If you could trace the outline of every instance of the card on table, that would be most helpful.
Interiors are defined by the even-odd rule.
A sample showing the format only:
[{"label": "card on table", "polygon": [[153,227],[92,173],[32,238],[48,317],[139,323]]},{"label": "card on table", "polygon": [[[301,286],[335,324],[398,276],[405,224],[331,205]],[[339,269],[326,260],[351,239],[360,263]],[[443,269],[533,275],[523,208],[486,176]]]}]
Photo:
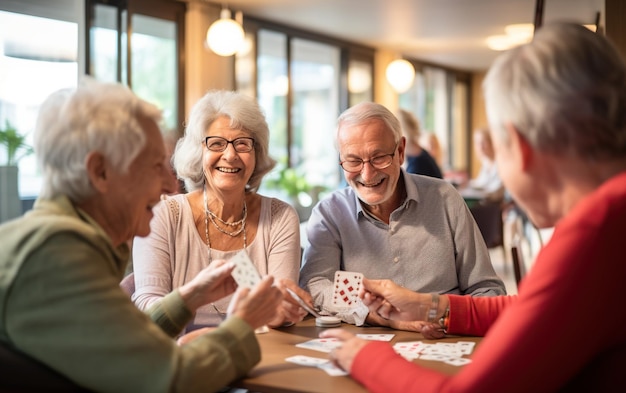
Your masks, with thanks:
[{"label": "card on table", "polygon": [[320,364],[317,367],[324,370],[328,375],[333,376],[343,376],[348,375],[348,372],[347,372],[336,366],[331,362],[329,361],[330,362]]},{"label": "card on table", "polygon": [[393,334],[356,334],[357,337],[367,340],[374,341],[391,341],[395,335]]},{"label": "card on table", "polygon": [[333,376],[343,376],[348,375],[348,373],[336,366],[328,359],[319,358],[301,355],[296,355],[284,359],[288,362],[294,363],[302,366],[309,367],[316,367],[321,369],[325,371],[328,375]]},{"label": "card on table", "polygon": [[411,360],[419,358],[423,360],[440,361],[455,366],[461,366],[470,363],[471,359],[462,357],[472,353],[474,346],[474,342],[460,341],[455,343],[437,342],[433,344],[427,343],[420,341],[413,341],[409,342],[400,342],[393,345],[394,350],[400,355],[406,359]]},{"label": "card on table", "polygon": [[319,338],[317,339],[313,339],[302,343],[296,344],[296,347],[308,349],[322,352],[329,353],[334,349],[341,345],[341,341],[337,339],[333,338]]},{"label": "card on table", "polygon": [[284,359],[288,362],[294,363],[299,365],[306,366],[316,367],[322,364],[329,362],[331,360],[324,358],[319,358],[302,355],[296,355]]},{"label": "card on table", "polygon": [[337,307],[354,307],[358,300],[358,294],[363,278],[363,274],[358,272],[336,271],[334,279],[333,305]]},{"label": "card on table", "polygon": [[239,287],[252,287],[261,281],[261,276],[245,250],[243,250],[230,259],[235,265],[232,275]]}]

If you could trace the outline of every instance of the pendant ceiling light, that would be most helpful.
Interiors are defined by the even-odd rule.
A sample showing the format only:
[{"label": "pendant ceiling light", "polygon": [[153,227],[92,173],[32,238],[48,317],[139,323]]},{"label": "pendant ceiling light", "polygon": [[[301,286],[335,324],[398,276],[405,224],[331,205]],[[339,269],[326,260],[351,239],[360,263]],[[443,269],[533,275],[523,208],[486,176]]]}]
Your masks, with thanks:
[{"label": "pendant ceiling light", "polygon": [[386,69],[386,74],[387,80],[394,90],[398,93],[404,93],[412,86],[415,76],[415,69],[409,61],[402,59],[398,59],[391,62]]},{"label": "pendant ceiling light", "polygon": [[223,8],[220,14],[220,18],[211,25],[208,30],[206,39],[209,47],[212,51],[221,56],[230,56],[236,53],[242,47],[244,40],[244,31],[242,25],[242,16],[241,12],[237,12],[234,21],[231,17],[231,12],[228,8]]}]

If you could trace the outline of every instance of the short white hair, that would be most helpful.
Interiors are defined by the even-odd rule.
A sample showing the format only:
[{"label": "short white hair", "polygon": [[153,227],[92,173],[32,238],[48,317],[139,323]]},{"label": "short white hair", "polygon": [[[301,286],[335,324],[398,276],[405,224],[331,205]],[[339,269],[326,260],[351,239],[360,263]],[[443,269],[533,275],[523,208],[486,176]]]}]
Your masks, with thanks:
[{"label": "short white hair", "polygon": [[581,159],[595,160],[619,158],[626,156],[626,65],[616,48],[603,36],[575,23],[558,22],[541,27],[530,43],[510,50],[495,60],[486,77],[483,84],[488,119],[494,137],[506,141],[505,124],[509,121],[538,150],[560,155],[572,155]]},{"label": "short white hair", "polygon": [[34,147],[38,162],[43,174],[43,182],[40,198],[53,198],[59,195],[65,195],[75,202],[81,202],[93,195],[95,191],[88,177],[86,165],[86,157],[90,152],[97,151],[104,155],[116,169],[124,173],[146,144],[146,137],[138,118],[143,117],[154,120],[159,125],[162,116],[161,111],[155,106],[139,98],[126,86],[114,83],[101,83],[85,76],[77,88],[57,91],[47,98],[40,108],[34,135]]}]

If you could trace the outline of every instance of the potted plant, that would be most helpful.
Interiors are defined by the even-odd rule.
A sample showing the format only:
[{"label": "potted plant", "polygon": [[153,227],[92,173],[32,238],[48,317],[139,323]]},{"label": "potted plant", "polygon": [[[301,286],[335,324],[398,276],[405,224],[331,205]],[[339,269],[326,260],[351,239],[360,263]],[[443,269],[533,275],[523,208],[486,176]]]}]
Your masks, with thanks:
[{"label": "potted plant", "polygon": [[0,222],[17,217],[21,214],[21,203],[18,191],[18,162],[24,157],[32,153],[33,148],[25,143],[25,135],[20,134],[14,126],[6,119],[5,124],[0,130],[0,145],[5,152],[5,161],[0,164]]},{"label": "potted plant", "polygon": [[312,185],[308,182],[304,174],[296,168],[288,167],[283,161],[280,165],[280,169],[265,180],[266,187],[284,192],[298,212],[301,221],[306,221],[310,214],[312,207],[317,201],[321,192],[325,191],[326,187],[322,186]]}]

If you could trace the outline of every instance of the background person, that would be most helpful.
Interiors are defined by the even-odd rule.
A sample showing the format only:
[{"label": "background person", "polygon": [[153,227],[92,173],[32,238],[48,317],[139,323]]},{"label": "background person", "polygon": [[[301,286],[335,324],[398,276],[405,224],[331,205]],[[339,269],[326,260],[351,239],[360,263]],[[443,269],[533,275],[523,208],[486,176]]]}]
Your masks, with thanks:
[{"label": "background person", "polygon": [[[264,115],[255,99],[236,92],[215,90],[209,92],[196,103],[192,109],[184,135],[176,146],[173,161],[178,176],[184,180],[187,193],[174,196],[155,207],[149,237],[135,239],[133,250],[136,288],[132,298],[140,309],[145,309],[175,289],[188,283],[205,268],[216,260],[229,259],[242,250],[246,250],[261,275],[273,275],[281,286],[289,286],[310,302],[310,296],[297,286],[301,254],[298,215],[292,206],[280,200],[259,195],[257,191],[263,178],[275,165],[275,161],[268,155],[269,131]],[[230,300],[226,298],[198,308],[192,325],[215,326],[220,322]],[[302,320],[307,314],[287,293],[278,315],[269,325],[274,327]]]},{"label": "background person", "polygon": [[[486,106],[499,169],[505,185],[533,222],[540,228],[555,227],[552,237],[538,255],[532,269],[521,283],[518,296],[482,298],[441,295],[435,319],[443,319],[443,327],[448,333],[486,336],[472,355],[472,361],[454,376],[445,375],[404,360],[387,344],[365,342],[344,331],[324,331],[323,337],[337,337],[346,342],[332,356],[371,392],[512,391],[521,392],[538,390],[545,391],[620,391],[626,382],[623,364],[626,357],[626,315],[621,311],[626,264],[624,260],[623,235],[626,231],[626,65],[620,53],[602,36],[576,24],[555,23],[541,26],[531,43],[510,50],[495,60],[484,81]],[[413,312],[430,306],[432,296],[403,289],[388,281],[364,281],[364,300],[373,312],[392,319],[425,319]],[[607,331],[600,333],[594,327],[599,323]]]},{"label": "background person", "polygon": [[[281,295],[270,276],[253,289],[240,289],[233,298],[230,317],[215,330],[180,348],[173,339],[191,319],[198,302],[216,300],[233,292],[235,285],[231,277],[232,265],[221,263],[204,271],[201,291],[175,290],[149,310],[150,317],[137,309],[119,286],[129,255],[128,241],[134,236],[149,235],[153,207],[159,202],[167,176],[163,138],[159,129],[160,110],[138,98],[125,86],[85,80],[77,89],[59,91],[48,98],[41,106],[34,137],[36,155],[45,180],[35,208],[21,217],[0,226],[2,240],[0,294],[0,344],[17,355],[25,356],[63,376],[73,383],[91,391],[116,392],[214,391],[247,373],[260,359],[260,349],[253,330],[274,317]],[[29,378],[14,382],[12,374],[2,373],[0,387],[11,383],[14,390],[46,391],[51,387],[38,385],[38,375],[26,372]]]},{"label": "background person", "polygon": [[398,113],[398,118],[400,122],[403,134],[406,140],[405,149],[406,158],[405,163],[406,172],[434,177],[442,179],[443,176],[438,165],[431,155],[419,144],[420,136],[420,126],[416,117],[410,112],[401,108]]},{"label": "background person", "polygon": [[[370,278],[387,278],[416,291],[487,296],[506,294],[504,284],[494,271],[485,243],[466,205],[455,188],[443,180],[406,173],[401,167],[404,161],[405,143],[397,118],[383,105],[366,102],[354,106],[339,116],[336,137],[336,143],[345,177],[350,187],[335,191],[315,206],[307,225],[308,245],[305,249],[299,284],[311,293],[316,304],[327,310],[338,311],[333,306],[334,271],[340,270],[359,272]],[[362,305],[339,315],[347,322],[359,325],[366,323],[387,326],[390,322],[368,313],[368,309]],[[391,322],[392,327],[419,331],[422,326]]]},{"label": "background person", "polygon": [[504,197],[504,189],[502,181],[500,177],[495,159],[495,153],[493,144],[488,127],[483,127],[476,129],[473,135],[473,143],[475,152],[479,158],[481,164],[479,172],[476,177],[469,180],[465,187],[461,189],[461,194],[465,196],[476,196],[494,201],[502,201]]}]

